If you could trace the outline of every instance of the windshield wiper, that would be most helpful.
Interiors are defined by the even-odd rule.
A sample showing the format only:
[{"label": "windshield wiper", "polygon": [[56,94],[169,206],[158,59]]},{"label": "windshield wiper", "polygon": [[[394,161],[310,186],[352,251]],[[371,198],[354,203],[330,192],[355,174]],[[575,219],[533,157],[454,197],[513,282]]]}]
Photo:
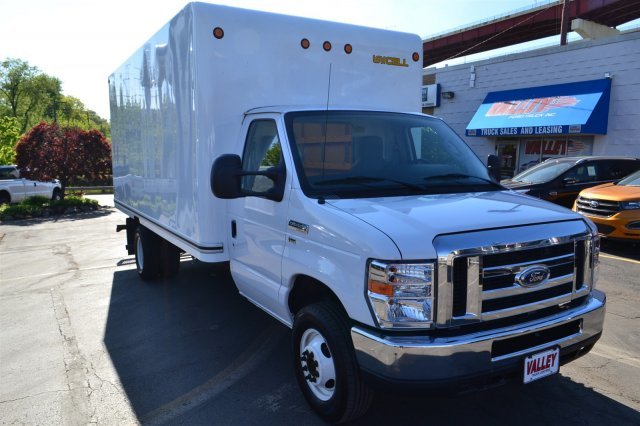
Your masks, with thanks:
[{"label": "windshield wiper", "polygon": [[425,189],[423,186],[389,178],[368,176],[350,176],[348,177],[325,180],[316,182],[315,185],[325,185],[348,184],[360,184],[369,188],[378,188],[365,184],[376,182],[391,182],[416,191],[424,191]]},{"label": "windshield wiper", "polygon": [[438,175],[428,176],[423,179],[428,180],[436,180],[440,179],[443,180],[466,179],[476,179],[489,184],[497,186],[501,186],[495,182],[491,180],[476,176],[458,173],[450,173],[446,174]]}]

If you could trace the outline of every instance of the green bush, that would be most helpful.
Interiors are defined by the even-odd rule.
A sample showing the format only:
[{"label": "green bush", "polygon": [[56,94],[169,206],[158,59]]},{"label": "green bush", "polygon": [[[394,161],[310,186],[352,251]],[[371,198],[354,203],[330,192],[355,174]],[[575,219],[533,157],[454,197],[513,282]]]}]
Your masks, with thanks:
[{"label": "green bush", "polygon": [[96,210],[99,206],[98,201],[75,196],[68,196],[64,199],[60,200],[51,200],[42,196],[35,196],[23,200],[20,204],[4,205],[0,206],[0,220],[15,219],[20,219],[30,217],[39,217],[45,214],[62,214],[70,210],[79,208],[83,210],[87,209]]},{"label": "green bush", "polygon": [[51,207],[82,207],[86,206],[91,207],[98,207],[99,204],[97,200],[89,199],[77,196],[71,195],[67,195],[64,199],[60,200],[50,200],[49,202]]},{"label": "green bush", "polygon": [[44,196],[32,196],[22,201],[19,205],[32,206],[38,206],[40,207],[45,206],[49,204],[51,200],[48,198]]},{"label": "green bush", "polygon": [[0,219],[4,220],[6,216],[7,217],[22,218],[34,216],[40,216],[42,213],[42,207],[37,205],[33,205],[25,204],[20,203],[15,205],[5,205],[3,209],[0,212]]}]

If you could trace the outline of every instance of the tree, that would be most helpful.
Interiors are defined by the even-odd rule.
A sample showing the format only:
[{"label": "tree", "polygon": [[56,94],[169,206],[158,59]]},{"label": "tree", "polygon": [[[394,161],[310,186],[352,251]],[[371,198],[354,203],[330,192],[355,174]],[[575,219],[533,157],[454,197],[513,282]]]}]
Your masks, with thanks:
[{"label": "tree", "polygon": [[50,118],[55,119],[55,115],[62,98],[61,87],[61,80],[43,73],[36,67],[31,66],[26,62],[19,59],[8,58],[0,63],[0,115],[17,118],[19,125],[19,130],[21,134],[40,120]]},{"label": "tree", "polygon": [[15,164],[15,146],[20,136],[18,120],[14,117],[4,116],[0,116],[0,165]]},{"label": "tree", "polygon": [[26,135],[21,138],[16,147],[16,157],[17,165],[21,170],[25,177],[40,180],[51,180],[56,178],[60,180],[63,192],[70,182],[78,178],[94,179],[105,177],[111,173],[111,151],[109,143],[102,133],[96,130],[87,131],[76,128],[60,129],[56,123],[50,124],[42,122],[31,129]]}]

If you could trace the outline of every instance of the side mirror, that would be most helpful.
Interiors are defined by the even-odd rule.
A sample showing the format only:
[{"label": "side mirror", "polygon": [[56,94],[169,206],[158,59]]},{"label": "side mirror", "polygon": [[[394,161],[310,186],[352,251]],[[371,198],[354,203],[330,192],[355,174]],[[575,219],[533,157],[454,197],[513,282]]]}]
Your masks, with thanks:
[{"label": "side mirror", "polygon": [[[279,202],[283,200],[286,175],[284,167],[275,167],[261,171],[242,171],[242,161],[238,155],[230,154],[226,154],[220,156],[215,160],[211,170],[210,181],[211,190],[216,197],[223,199],[234,199],[246,196],[254,196],[268,199]],[[263,176],[273,182],[273,185],[263,191],[257,191],[242,188],[241,178],[245,176]]]},{"label": "side mirror", "polygon": [[501,165],[500,158],[495,155],[489,155],[487,161],[487,166],[490,177],[496,181],[496,182],[500,182],[501,174]]},{"label": "side mirror", "polygon": [[226,154],[219,157],[215,160],[211,171],[210,180],[211,190],[216,197],[223,199],[234,199],[242,196],[240,185],[240,178],[242,170],[242,163],[239,155]]}]

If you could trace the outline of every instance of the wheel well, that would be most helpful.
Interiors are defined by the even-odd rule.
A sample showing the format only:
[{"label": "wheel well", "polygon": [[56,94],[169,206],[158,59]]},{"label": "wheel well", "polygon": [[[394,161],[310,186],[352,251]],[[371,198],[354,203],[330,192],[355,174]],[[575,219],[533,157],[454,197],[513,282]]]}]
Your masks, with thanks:
[{"label": "wheel well", "polygon": [[9,201],[11,200],[11,196],[9,192],[6,190],[0,190],[0,198],[3,198],[5,196]]},{"label": "wheel well", "polygon": [[308,276],[298,276],[295,280],[293,287],[289,295],[288,304],[290,312],[294,315],[305,306],[314,303],[324,301],[331,301],[336,303],[342,310],[344,308],[335,293],[324,284],[317,280]]}]

